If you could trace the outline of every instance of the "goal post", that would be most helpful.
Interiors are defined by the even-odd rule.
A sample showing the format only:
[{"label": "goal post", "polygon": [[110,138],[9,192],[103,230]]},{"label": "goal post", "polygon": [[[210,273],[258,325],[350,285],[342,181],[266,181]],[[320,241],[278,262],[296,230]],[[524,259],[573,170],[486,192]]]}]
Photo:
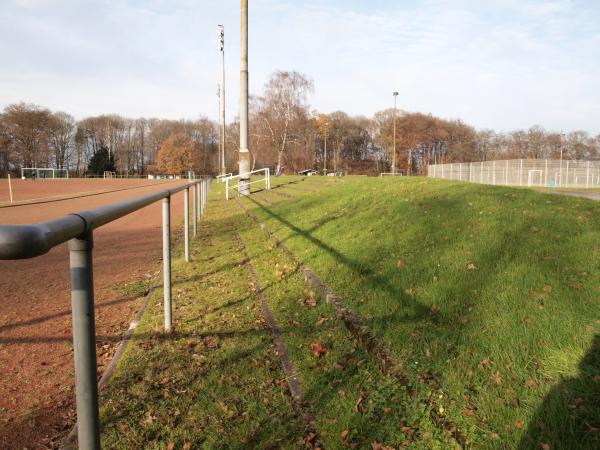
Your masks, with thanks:
[{"label": "goal post", "polygon": [[112,171],[104,171],[103,174],[103,178],[106,179],[111,179],[116,178],[116,172]]},{"label": "goal post", "polygon": [[21,177],[23,180],[30,179],[69,179],[68,169],[42,168],[28,168],[24,167],[26,168],[21,168]]}]

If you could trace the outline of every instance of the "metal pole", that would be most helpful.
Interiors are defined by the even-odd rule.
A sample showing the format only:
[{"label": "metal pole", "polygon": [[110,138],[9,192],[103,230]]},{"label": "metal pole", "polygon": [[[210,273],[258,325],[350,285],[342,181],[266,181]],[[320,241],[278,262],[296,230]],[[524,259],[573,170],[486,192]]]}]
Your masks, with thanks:
[{"label": "metal pole", "polygon": [[248,172],[250,167],[250,157],[248,147],[248,81],[249,77],[248,66],[248,0],[241,0],[241,15],[240,26],[241,38],[240,99],[240,139],[239,162],[239,177],[238,190],[241,195],[250,195],[250,188],[248,183],[250,179]]},{"label": "metal pole", "polygon": [[589,186],[589,181],[590,165],[590,161],[587,162],[586,180],[586,188],[590,187]]},{"label": "metal pole", "polygon": [[392,174],[395,175],[396,173],[396,118],[397,104],[397,100],[398,92],[394,92],[393,94],[394,98],[394,102],[393,123],[393,149],[392,170]]},{"label": "metal pole", "polygon": [[220,175],[224,175],[226,173],[225,156],[225,65],[224,42],[224,29],[223,25],[219,25],[219,40],[221,56],[221,67],[220,90],[220,141],[221,153],[220,160],[221,164],[220,171]]},{"label": "metal pole", "polygon": [[189,187],[184,190],[184,258],[186,262],[190,262],[189,251]]},{"label": "metal pole", "polygon": [[93,233],[90,231],[77,238],[69,240],[71,285],[73,338],[74,350],[76,385],[76,398],[78,441],[79,449],[100,449],[100,439],[96,352],[94,301],[93,268],[92,250],[93,246]]},{"label": "metal pole", "polygon": [[8,174],[8,180],[9,190],[10,198],[10,202],[13,203],[13,195],[12,191],[11,176],[12,175]]},{"label": "metal pole", "polygon": [[559,185],[561,188],[563,184],[562,181],[562,171],[563,151],[563,134],[561,131],[560,138],[560,159],[559,178]]},{"label": "metal pole", "polygon": [[327,128],[329,125],[324,126],[326,127],[324,135],[324,165],[323,170],[325,177],[327,174],[327,148],[328,134],[328,130]]},{"label": "metal pole", "polygon": [[202,181],[200,181],[196,186],[196,204],[197,202],[196,212],[198,215],[198,219],[199,221],[202,217],[202,209],[200,208],[200,204],[201,202],[200,197],[202,194]]},{"label": "metal pole", "polygon": [[192,206],[193,226],[193,236],[196,237],[197,233],[197,220],[196,199],[196,186],[195,184],[191,187],[192,191]]},{"label": "metal pole", "polygon": [[170,195],[169,197],[164,198],[162,203],[163,235],[163,280],[164,302],[164,323],[165,331],[170,331],[172,327],[172,312],[171,291],[172,287],[171,282],[171,256],[170,233]]}]

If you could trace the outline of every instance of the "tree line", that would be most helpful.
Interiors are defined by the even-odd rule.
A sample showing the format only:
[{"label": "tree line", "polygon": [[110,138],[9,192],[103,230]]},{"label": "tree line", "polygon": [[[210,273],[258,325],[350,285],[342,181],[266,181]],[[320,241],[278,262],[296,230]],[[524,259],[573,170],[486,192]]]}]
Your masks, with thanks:
[{"label": "tree line", "polygon": [[[122,175],[145,175],[149,173],[183,173],[189,169],[204,174],[216,174],[218,170],[219,126],[207,117],[196,120],[165,120],[153,118],[128,118],[117,115],[101,115],[77,120],[66,112],[54,112],[36,105],[20,103],[7,106],[0,115],[0,175],[5,176],[7,172],[17,173],[21,167],[51,167],[69,170],[75,176],[97,174],[109,166]],[[391,171],[394,142],[394,112],[392,108],[377,112],[371,117],[349,115],[340,110],[327,114],[312,110],[308,100],[314,89],[314,82],[301,73],[278,71],[269,76],[261,95],[250,98],[250,147],[252,168],[283,168],[287,174],[306,169],[363,174],[375,174]],[[565,134],[548,131],[539,126],[511,132],[496,132],[492,130],[479,130],[459,120],[446,120],[431,115],[398,110],[395,115],[396,169],[404,174],[424,174],[428,164],[523,158],[552,159],[600,159],[600,135],[593,137],[583,130]],[[226,164],[228,172],[237,172],[237,155],[239,143],[239,119],[226,126]]]}]

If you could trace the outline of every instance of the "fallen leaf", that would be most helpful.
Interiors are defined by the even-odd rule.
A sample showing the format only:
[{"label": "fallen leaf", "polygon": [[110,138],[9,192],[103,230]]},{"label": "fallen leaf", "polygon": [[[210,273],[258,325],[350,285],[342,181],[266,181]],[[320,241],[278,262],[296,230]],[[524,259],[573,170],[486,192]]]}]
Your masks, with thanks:
[{"label": "fallen leaf", "polygon": [[481,368],[484,368],[492,365],[493,363],[493,362],[489,357],[485,357],[479,364],[480,369]]},{"label": "fallen leaf", "polygon": [[535,379],[534,378],[530,378],[525,382],[525,386],[532,389],[537,387],[538,385]]},{"label": "fallen leaf", "polygon": [[316,340],[311,343],[311,349],[314,355],[318,358],[327,354],[328,351],[324,344],[320,341]]},{"label": "fallen leaf", "polygon": [[346,430],[342,431],[340,435],[343,440],[346,441],[348,438],[349,434],[349,430]]},{"label": "fallen leaf", "polygon": [[547,443],[540,443],[540,445],[539,445],[542,450],[550,450],[551,448],[551,446]]},{"label": "fallen leaf", "polygon": [[403,260],[398,260],[396,264],[397,268],[401,269],[405,267],[406,265],[405,261]]},{"label": "fallen leaf", "polygon": [[359,397],[355,403],[355,410],[356,412],[360,412],[361,408],[361,405],[364,399],[364,393],[362,389],[361,388],[359,395]]},{"label": "fallen leaf", "polygon": [[319,325],[317,326],[324,325],[322,324],[329,320],[327,317],[322,316],[316,323],[316,325]]},{"label": "fallen leaf", "polygon": [[502,382],[502,380],[498,371],[494,372],[490,377],[490,378],[496,385],[500,385]]},{"label": "fallen leaf", "polygon": [[475,262],[469,261],[467,264],[467,269],[470,270],[476,270],[477,268],[475,264],[473,263]]}]

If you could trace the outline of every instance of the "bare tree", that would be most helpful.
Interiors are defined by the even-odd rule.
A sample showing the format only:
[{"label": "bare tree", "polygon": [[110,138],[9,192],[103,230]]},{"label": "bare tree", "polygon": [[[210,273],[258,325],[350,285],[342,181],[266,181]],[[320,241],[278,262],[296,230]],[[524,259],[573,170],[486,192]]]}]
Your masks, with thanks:
[{"label": "bare tree", "polygon": [[258,99],[259,104],[257,114],[259,120],[265,127],[271,143],[277,154],[277,166],[281,167],[284,155],[290,144],[298,140],[298,129],[294,126],[308,115],[307,95],[314,90],[314,82],[298,72],[288,72],[280,71],[272,74],[265,86],[263,96]]},{"label": "bare tree", "polygon": [[60,169],[66,169],[70,168],[71,158],[74,147],[75,123],[75,119],[70,115],[64,112],[54,112],[50,117],[48,127],[48,142],[50,150],[52,151],[56,167]]}]

